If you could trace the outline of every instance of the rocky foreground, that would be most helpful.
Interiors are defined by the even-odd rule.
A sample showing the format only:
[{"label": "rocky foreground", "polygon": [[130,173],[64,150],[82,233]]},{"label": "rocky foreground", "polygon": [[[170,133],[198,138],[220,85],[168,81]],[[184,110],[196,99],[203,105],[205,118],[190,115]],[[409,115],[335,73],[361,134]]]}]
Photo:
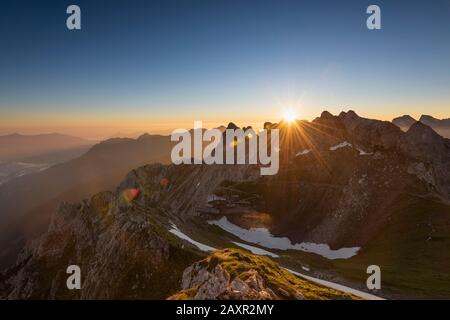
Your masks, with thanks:
[{"label": "rocky foreground", "polygon": [[189,299],[197,299],[202,300],[206,299],[259,300],[271,300],[288,299],[292,300],[343,299],[356,299],[355,296],[332,289],[320,286],[299,278],[280,266],[269,258],[253,255],[237,249],[225,249],[213,253],[205,259],[190,266],[183,272],[182,285],[183,290],[169,297],[170,300]]}]

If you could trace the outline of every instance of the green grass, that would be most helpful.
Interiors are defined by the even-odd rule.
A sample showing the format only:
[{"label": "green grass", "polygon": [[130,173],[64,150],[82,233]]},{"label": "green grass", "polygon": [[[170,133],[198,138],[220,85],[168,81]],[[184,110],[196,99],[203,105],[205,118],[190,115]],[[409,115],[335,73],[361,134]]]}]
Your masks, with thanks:
[{"label": "green grass", "polygon": [[348,260],[337,260],[332,265],[346,277],[356,281],[365,281],[367,277],[366,270],[367,266],[374,264],[381,267],[382,288],[395,296],[404,297],[431,298],[450,298],[450,207],[435,201],[416,198],[402,198],[391,209],[393,214],[387,224],[376,238],[369,242],[368,246],[356,256]]},{"label": "green grass", "polygon": [[[300,292],[305,299],[312,300],[345,299],[357,299],[355,296],[332,289],[321,286],[300,278],[294,275],[280,266],[270,258],[251,254],[239,249],[228,248],[218,251],[216,251],[200,262],[205,267],[212,271],[219,263],[230,275],[231,279],[238,277],[244,280],[250,270],[255,270],[263,279],[266,286],[279,295],[284,296],[280,292],[286,292],[293,296]],[[170,297],[170,299],[193,299],[198,288],[190,288],[190,289],[182,291]]]},{"label": "green grass", "polygon": [[[390,218],[380,231],[355,257],[348,259],[329,260],[314,254],[291,250],[286,251],[270,250],[280,255],[278,262],[294,270],[302,271],[301,267],[307,265],[311,270],[342,279],[341,283],[364,290],[368,275],[365,271],[369,265],[377,265],[381,267],[382,291],[375,293],[390,298],[450,298],[450,207],[435,200],[409,196],[405,196],[396,200],[394,205],[388,208]],[[201,222],[197,222],[194,227],[198,232],[196,238],[219,248],[236,246],[228,241],[235,238],[218,228],[210,226],[204,227]]]}]

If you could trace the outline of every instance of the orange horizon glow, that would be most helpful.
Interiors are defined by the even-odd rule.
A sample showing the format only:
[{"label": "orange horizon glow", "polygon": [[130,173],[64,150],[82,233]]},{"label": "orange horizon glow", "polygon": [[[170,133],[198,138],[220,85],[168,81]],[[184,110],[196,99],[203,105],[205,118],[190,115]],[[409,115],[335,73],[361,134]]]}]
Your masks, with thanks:
[{"label": "orange horizon glow", "polygon": [[[450,115],[434,111],[439,110],[433,107],[423,108],[424,112],[408,112],[405,106],[390,107],[381,109],[380,112],[364,112],[365,108],[360,111],[356,108],[349,107],[345,108],[323,108],[303,106],[299,108],[284,109],[280,106],[271,108],[263,107],[261,112],[253,112],[253,108],[243,108],[242,114],[228,114],[227,109],[223,113],[206,116],[201,114],[175,115],[170,117],[159,114],[155,116],[147,114],[142,115],[138,112],[134,113],[130,111],[125,115],[115,113],[103,114],[74,115],[62,112],[58,113],[20,114],[0,112],[0,135],[16,133],[23,134],[33,134],[58,133],[96,140],[107,138],[115,135],[132,136],[137,136],[144,133],[169,135],[174,129],[182,128],[189,129],[193,127],[194,121],[201,120],[205,128],[213,128],[233,122],[240,127],[251,125],[256,130],[263,128],[265,122],[278,122],[289,117],[291,123],[294,119],[311,121],[320,115],[322,111],[326,110],[336,115],[343,111],[353,110],[362,117],[390,121],[396,117],[408,114],[418,120],[422,114],[429,114],[439,119],[448,118]],[[301,109],[301,116],[298,115],[297,109]]]}]

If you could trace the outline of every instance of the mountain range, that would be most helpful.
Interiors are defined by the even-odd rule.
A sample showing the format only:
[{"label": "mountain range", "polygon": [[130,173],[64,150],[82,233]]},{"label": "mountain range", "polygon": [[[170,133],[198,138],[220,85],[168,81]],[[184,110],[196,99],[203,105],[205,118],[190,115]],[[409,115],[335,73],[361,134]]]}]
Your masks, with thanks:
[{"label": "mountain range", "polygon": [[[63,299],[67,298],[108,299],[120,298],[181,299],[340,299],[373,298],[368,293],[387,298],[450,298],[450,254],[447,250],[450,244],[450,142],[421,121],[413,123],[406,132],[390,122],[363,118],[351,111],[333,115],[326,111],[312,121],[265,123],[266,129],[280,129],[280,172],[274,176],[260,176],[259,165],[179,165],[154,163],[168,158],[171,145],[167,138],[147,136],[134,140],[115,140],[99,144],[81,158],[97,155],[96,179],[104,179],[111,156],[120,163],[142,148],[140,140],[151,139],[146,158],[135,162],[129,172],[116,189],[95,194],[89,200],[64,202],[52,214],[47,232],[27,244],[20,253],[16,262],[0,275],[0,297],[14,299]],[[82,290],[69,291],[65,286],[66,267],[73,264],[79,265],[84,276]],[[378,264],[382,273],[382,289],[374,292],[366,288],[367,268]],[[61,169],[70,181],[87,172],[76,159]],[[5,197],[7,189],[0,189],[0,203],[20,203],[21,196],[16,194]],[[35,193],[41,183],[52,181],[49,175],[41,178],[32,185]],[[23,191],[32,180],[11,186]],[[94,192],[83,187],[78,198]]]},{"label": "mountain range", "polygon": [[32,173],[42,171],[56,164],[65,162],[80,156],[88,150],[95,142],[71,136],[54,133],[50,134],[28,135],[16,134],[0,136],[0,185],[5,183],[10,180]]},{"label": "mountain range", "polygon": [[48,154],[59,152],[70,149],[81,147],[90,146],[93,144],[91,141],[80,138],[62,134],[55,133],[35,135],[24,135],[15,133],[15,134],[0,136],[0,161],[24,161],[30,158],[36,158]]},{"label": "mountain range", "polygon": [[[423,123],[430,127],[443,137],[450,138],[450,119],[437,119],[429,115],[423,115],[417,120]],[[403,130],[406,131],[417,121],[412,117],[408,115],[403,115],[405,116],[398,117],[392,120],[393,123],[398,126]]]},{"label": "mountain range", "polygon": [[77,202],[103,190],[112,190],[130,170],[148,163],[168,163],[170,159],[170,152],[172,144],[169,137],[157,135],[153,136],[146,134],[136,139],[124,138],[116,138],[107,140],[95,145],[82,155],[66,162],[54,165],[43,171],[19,177],[0,185],[0,205],[2,209],[0,215],[0,266],[6,266],[15,260],[18,252],[25,242],[39,235],[47,229],[51,214],[61,202],[68,201]]}]

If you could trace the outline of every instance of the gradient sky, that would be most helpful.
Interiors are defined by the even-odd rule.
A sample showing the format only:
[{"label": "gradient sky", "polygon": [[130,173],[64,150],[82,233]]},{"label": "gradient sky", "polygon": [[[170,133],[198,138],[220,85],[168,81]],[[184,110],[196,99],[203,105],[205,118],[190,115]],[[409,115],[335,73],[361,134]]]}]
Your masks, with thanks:
[{"label": "gradient sky", "polygon": [[[88,137],[98,137],[119,132],[147,131],[164,133],[173,128],[192,126],[194,120],[202,120],[210,126],[230,121],[256,126],[265,121],[278,121],[284,108],[293,107],[302,119],[312,119],[325,109],[335,113],[351,109],[364,116],[390,120],[396,115],[409,114],[417,117],[424,113],[442,118],[450,116],[450,0],[418,1],[324,1],[196,0],[174,1],[106,1],[100,0],[10,1],[0,0],[0,135],[12,132],[32,133],[58,131]],[[66,7],[71,4],[79,4],[82,12],[82,30],[73,32],[66,29]],[[371,4],[379,4],[382,12],[382,31],[369,31],[366,27],[366,7]]]}]

